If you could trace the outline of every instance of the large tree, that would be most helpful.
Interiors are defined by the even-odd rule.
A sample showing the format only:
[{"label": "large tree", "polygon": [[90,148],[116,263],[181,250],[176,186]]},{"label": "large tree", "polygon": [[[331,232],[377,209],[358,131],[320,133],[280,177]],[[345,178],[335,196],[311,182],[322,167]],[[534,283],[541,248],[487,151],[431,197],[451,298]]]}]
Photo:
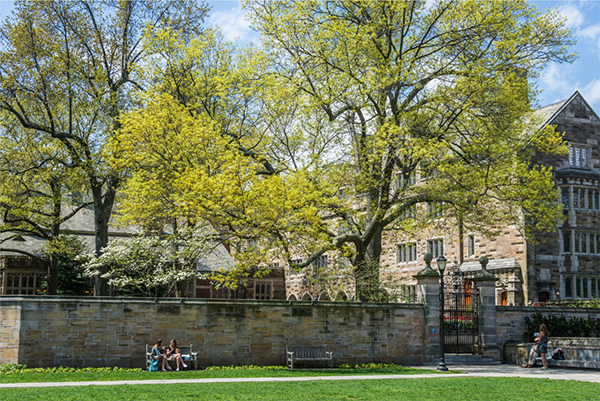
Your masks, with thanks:
[{"label": "large tree", "polygon": [[[68,152],[69,158],[67,165],[85,171],[93,203],[97,254],[108,243],[108,225],[121,177],[104,162],[103,150],[105,142],[119,126],[119,119],[122,112],[131,106],[132,94],[144,87],[142,71],[151,54],[142,39],[144,30],[150,35],[154,29],[169,27],[185,36],[199,34],[207,9],[204,3],[195,1],[141,1],[17,1],[13,15],[6,19],[2,27],[2,50],[0,54],[0,109],[12,115],[23,127],[58,141]],[[95,295],[106,295],[106,280],[97,278],[95,285]]]},{"label": "large tree", "polygon": [[279,250],[290,263],[298,252],[307,256],[297,267],[307,266],[328,252],[348,257],[354,267],[358,299],[379,298],[379,263],[385,230],[408,230],[429,223],[427,216],[412,212],[420,204],[441,205],[446,220],[459,222],[467,228],[492,235],[495,227],[516,223],[526,231],[552,229],[561,216],[550,169],[531,165],[531,156],[537,152],[556,154],[566,151],[560,136],[550,127],[541,128],[530,110],[536,96],[531,82],[549,61],[568,62],[573,59],[567,48],[573,40],[557,13],[540,13],[525,1],[501,2],[441,1],[431,4],[415,1],[259,1],[247,3],[254,26],[264,36],[262,51],[240,53],[239,57],[228,58],[227,52],[210,52],[215,47],[192,45],[171,35],[156,36],[165,51],[156,71],[150,106],[130,114],[115,145],[121,166],[127,166],[133,177],[153,169],[148,157],[156,161],[161,146],[177,150],[176,163],[159,163],[175,174],[173,193],[180,208],[199,214],[225,229],[227,234],[247,243],[238,250],[271,249],[271,256]]},{"label": "large tree", "polygon": [[[58,288],[59,264],[61,257],[69,253],[65,248],[75,248],[72,241],[67,240],[61,234],[61,226],[70,219],[83,208],[92,204],[86,197],[86,186],[82,172],[65,166],[68,155],[65,149],[59,143],[55,143],[48,138],[36,136],[9,120],[2,126],[3,131],[0,137],[0,251],[20,254],[40,261],[48,266],[47,282],[47,294],[56,296]],[[17,246],[28,236],[42,238],[48,242],[38,250],[28,247]]]}]

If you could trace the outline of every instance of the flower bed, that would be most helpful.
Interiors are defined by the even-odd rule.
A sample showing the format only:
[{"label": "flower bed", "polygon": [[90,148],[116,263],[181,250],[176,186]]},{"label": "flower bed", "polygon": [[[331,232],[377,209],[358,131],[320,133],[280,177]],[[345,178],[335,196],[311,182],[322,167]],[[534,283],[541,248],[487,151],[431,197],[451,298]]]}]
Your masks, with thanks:
[{"label": "flower bed", "polygon": [[470,330],[474,329],[474,319],[471,317],[444,317],[444,330]]}]

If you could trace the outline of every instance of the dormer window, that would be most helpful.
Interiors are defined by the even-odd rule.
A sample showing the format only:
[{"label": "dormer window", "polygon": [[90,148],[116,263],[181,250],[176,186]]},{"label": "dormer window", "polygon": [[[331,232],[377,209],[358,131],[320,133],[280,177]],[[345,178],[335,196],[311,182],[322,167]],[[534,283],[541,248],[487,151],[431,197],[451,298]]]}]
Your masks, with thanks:
[{"label": "dormer window", "polygon": [[569,163],[570,167],[584,168],[588,168],[589,154],[588,156],[589,149],[586,147],[571,145],[570,150],[569,159]]}]

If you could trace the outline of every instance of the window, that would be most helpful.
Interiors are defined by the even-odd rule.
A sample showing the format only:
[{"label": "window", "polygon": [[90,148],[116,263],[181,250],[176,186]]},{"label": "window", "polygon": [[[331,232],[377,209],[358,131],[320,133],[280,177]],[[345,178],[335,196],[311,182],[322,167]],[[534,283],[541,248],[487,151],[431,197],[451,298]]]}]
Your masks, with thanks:
[{"label": "window", "polygon": [[598,191],[594,191],[594,207],[592,207],[596,210],[599,210],[600,208],[600,199]]},{"label": "window", "polygon": [[300,264],[304,261],[301,259],[294,259],[290,262],[292,262],[292,264],[290,267],[290,275],[298,275],[302,273],[302,268],[295,266]]},{"label": "window", "polygon": [[41,291],[41,277],[39,274],[31,273],[6,273],[6,295],[38,295]]},{"label": "window", "polygon": [[255,284],[255,299],[260,300],[265,300],[272,299],[272,281],[266,281],[262,280],[264,281],[256,281]]},{"label": "window", "polygon": [[403,214],[399,217],[403,220],[416,218],[416,205],[411,205]]},{"label": "window", "polygon": [[578,277],[576,279],[576,291],[577,297],[581,298],[582,295],[581,290],[581,279],[582,278]]},{"label": "window", "polygon": [[406,303],[416,302],[417,298],[417,294],[416,287],[415,285],[404,285],[403,288],[403,297]]},{"label": "window", "polygon": [[581,243],[580,234],[577,232],[575,232],[574,235],[574,252],[576,253],[580,253],[581,251]]},{"label": "window", "polygon": [[231,292],[229,288],[226,287],[222,285],[218,287],[214,286],[212,287],[212,291],[211,298],[216,299],[230,299]]},{"label": "window", "polygon": [[569,208],[569,189],[567,188],[562,188],[561,191],[563,207],[565,208]]},{"label": "window", "polygon": [[578,208],[580,207],[580,203],[579,190],[574,188],[573,191],[573,208]]},{"label": "window", "polygon": [[589,209],[593,209],[593,192],[588,190],[587,193],[587,208]]},{"label": "window", "polygon": [[433,257],[435,259],[443,255],[443,239],[437,239],[433,240],[428,240],[428,253],[430,253]]},{"label": "window", "polygon": [[416,183],[416,175],[413,170],[413,172],[408,176],[408,179],[405,179],[404,175],[401,173],[398,174],[397,179],[397,185],[399,189],[406,187],[414,186]]},{"label": "window", "polygon": [[397,263],[405,263],[418,261],[417,260],[416,243],[409,243],[405,244],[398,245],[397,252]]},{"label": "window", "polygon": [[570,278],[565,278],[565,298],[572,298],[572,279]]},{"label": "window", "polygon": [[575,146],[571,145],[570,149],[569,160],[570,167],[588,168],[588,148],[579,146]]},{"label": "window", "polygon": [[439,218],[443,216],[443,203],[441,202],[429,202],[427,205],[428,210],[428,214],[433,218]]},{"label": "window", "polygon": [[570,231],[564,231],[563,233],[562,231],[563,241],[563,252],[566,253],[570,253],[571,251],[571,244]]},{"label": "window", "polygon": [[474,235],[470,235],[468,236],[467,245],[467,255],[468,257],[472,257],[475,256],[475,239]]},{"label": "window", "polygon": [[313,268],[314,266],[315,270],[327,269],[328,262],[327,257],[327,255],[323,255],[319,257],[313,262]]},{"label": "window", "polygon": [[588,280],[587,278],[583,278],[583,298],[588,298]]}]

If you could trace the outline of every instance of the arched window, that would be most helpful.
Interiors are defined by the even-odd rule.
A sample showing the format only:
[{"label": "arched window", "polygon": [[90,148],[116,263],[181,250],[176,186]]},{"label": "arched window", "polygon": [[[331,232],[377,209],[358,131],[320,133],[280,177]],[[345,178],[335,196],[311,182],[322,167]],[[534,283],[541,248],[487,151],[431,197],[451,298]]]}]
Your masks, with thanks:
[{"label": "arched window", "polygon": [[501,294],[501,304],[502,306],[506,306],[508,305],[507,300],[507,291],[503,291]]},{"label": "arched window", "polygon": [[569,208],[569,188],[562,188],[561,191],[563,207],[565,208]]}]

